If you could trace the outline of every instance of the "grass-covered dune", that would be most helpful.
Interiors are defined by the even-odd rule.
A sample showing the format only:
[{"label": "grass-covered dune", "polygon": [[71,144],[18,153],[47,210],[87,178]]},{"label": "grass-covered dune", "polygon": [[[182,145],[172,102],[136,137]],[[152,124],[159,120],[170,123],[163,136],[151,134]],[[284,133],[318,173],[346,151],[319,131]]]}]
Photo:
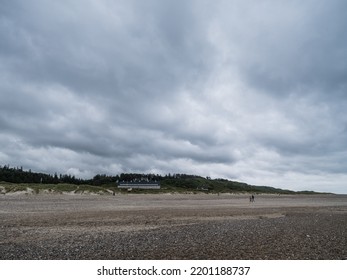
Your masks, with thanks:
[{"label": "grass-covered dune", "polygon": [[177,179],[173,178],[169,179],[165,179],[161,182],[161,186],[164,190],[181,191],[186,191],[186,190],[202,192],[220,193],[224,193],[226,192],[231,193],[235,192],[256,193],[274,193],[291,194],[296,193],[293,191],[270,187],[264,186],[257,186],[251,185],[244,183],[222,179],[208,179],[201,177],[195,177],[193,178],[181,178]]},{"label": "grass-covered dune", "polygon": [[[65,183],[53,184],[24,183],[16,183],[0,182],[0,193],[4,194],[15,193],[20,193],[20,192],[29,194],[52,193],[72,193],[81,194],[86,193],[105,194],[114,193],[111,189],[103,186],[83,185],[69,184]],[[115,189],[116,187],[111,188]]]}]

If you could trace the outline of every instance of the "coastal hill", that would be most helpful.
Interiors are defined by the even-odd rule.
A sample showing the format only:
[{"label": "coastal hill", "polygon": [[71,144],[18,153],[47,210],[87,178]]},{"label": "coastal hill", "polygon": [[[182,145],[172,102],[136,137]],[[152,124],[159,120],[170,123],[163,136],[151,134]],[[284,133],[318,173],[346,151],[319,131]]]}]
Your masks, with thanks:
[{"label": "coastal hill", "polygon": [[19,192],[42,193],[58,192],[59,193],[67,192],[72,193],[87,193],[112,194],[130,191],[129,189],[119,189],[117,185],[121,182],[158,182],[161,188],[157,190],[152,190],[132,189],[131,191],[136,193],[178,192],[183,193],[187,192],[192,193],[260,193],[285,194],[313,194],[316,192],[306,191],[302,191],[296,192],[291,190],[276,188],[268,186],[260,186],[250,185],[246,183],[238,182],[220,178],[215,179],[195,175],[179,174],[169,174],[165,175],[151,174],[125,173],[113,176],[103,174],[99,174],[90,179],[81,179],[71,175],[38,173],[30,170],[26,171],[21,168],[5,166],[0,166],[0,193]]}]

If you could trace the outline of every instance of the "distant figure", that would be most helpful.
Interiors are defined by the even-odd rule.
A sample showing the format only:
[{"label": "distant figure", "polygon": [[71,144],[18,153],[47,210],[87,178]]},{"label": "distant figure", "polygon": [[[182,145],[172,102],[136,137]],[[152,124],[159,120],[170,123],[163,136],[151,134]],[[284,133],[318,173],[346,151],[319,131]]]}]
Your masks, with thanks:
[{"label": "distant figure", "polygon": [[255,198],[253,194],[252,193],[251,198],[252,202],[256,201],[255,200]]}]

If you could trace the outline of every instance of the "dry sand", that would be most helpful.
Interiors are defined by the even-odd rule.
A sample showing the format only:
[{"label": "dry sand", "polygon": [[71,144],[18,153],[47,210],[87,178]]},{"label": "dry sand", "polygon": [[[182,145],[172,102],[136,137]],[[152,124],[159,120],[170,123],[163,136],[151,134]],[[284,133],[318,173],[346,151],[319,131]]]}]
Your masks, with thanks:
[{"label": "dry sand", "polygon": [[0,259],[280,259],[347,259],[347,195],[257,195],[254,203],[249,202],[248,195],[176,194],[138,194],[110,195],[73,195],[43,194],[37,195],[7,194],[0,196]]}]

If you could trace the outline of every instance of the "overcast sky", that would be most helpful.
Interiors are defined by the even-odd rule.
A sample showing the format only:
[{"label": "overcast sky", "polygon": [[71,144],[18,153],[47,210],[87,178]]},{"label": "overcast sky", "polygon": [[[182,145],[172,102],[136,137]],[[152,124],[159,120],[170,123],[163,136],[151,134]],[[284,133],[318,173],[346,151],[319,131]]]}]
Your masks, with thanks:
[{"label": "overcast sky", "polygon": [[156,173],[183,173],[235,180],[258,185],[267,185],[295,190],[309,190],[347,193],[347,0],[299,0],[285,1],[271,0],[249,1],[217,0],[211,1],[115,0],[34,0],[28,1],[0,0],[0,165],[20,166],[39,172],[71,174],[81,178],[90,178],[99,173],[114,174],[125,172]]}]

